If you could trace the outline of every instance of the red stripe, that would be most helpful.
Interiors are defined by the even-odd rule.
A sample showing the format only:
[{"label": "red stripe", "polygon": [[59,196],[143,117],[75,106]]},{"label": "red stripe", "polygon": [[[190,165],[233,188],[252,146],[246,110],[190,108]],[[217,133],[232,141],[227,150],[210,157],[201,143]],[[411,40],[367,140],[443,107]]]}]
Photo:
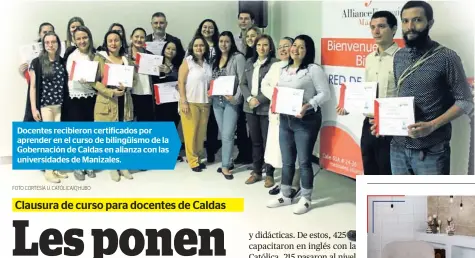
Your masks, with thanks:
[{"label": "red stripe", "polygon": [[278,89],[277,87],[274,87],[274,89],[272,97],[271,111],[272,113],[276,113],[276,103],[277,99]]},{"label": "red stripe", "polygon": [[30,85],[31,78],[30,77],[28,69],[24,72],[24,76],[26,80],[28,85]]},{"label": "red stripe", "polygon": [[108,79],[109,65],[107,64],[105,64],[104,69],[104,71],[102,83],[103,83],[106,87],[108,83]]},{"label": "red stripe", "polygon": [[136,59],[135,57],[136,61],[136,63],[135,61],[136,65],[140,65],[141,54],[140,53],[136,53]]},{"label": "red stripe", "polygon": [[345,99],[345,95],[347,86],[345,84],[341,84],[340,88],[339,105],[340,108],[344,108]]},{"label": "red stripe", "polygon": [[208,96],[212,96],[213,88],[214,84],[214,80],[213,79],[210,83],[210,87],[208,91]]},{"label": "red stripe", "polygon": [[379,102],[376,100],[374,100],[374,124],[376,128],[376,133],[379,134],[379,118],[380,120],[379,115]]},{"label": "red stripe", "polygon": [[158,106],[160,103],[159,87],[159,84],[154,84],[154,85],[155,101]]},{"label": "red stripe", "polygon": [[76,64],[76,61],[73,61],[71,70],[69,78],[69,81],[72,81],[74,77],[74,73]]}]

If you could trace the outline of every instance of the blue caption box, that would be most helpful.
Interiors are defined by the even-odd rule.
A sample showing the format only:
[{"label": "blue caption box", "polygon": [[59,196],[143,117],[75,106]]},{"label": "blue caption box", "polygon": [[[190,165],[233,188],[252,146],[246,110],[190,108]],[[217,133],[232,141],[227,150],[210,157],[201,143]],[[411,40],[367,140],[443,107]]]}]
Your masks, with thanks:
[{"label": "blue caption box", "polygon": [[170,170],[174,169],[181,144],[175,125],[171,122],[13,122],[13,154],[12,167],[19,170],[40,169],[66,170],[85,169],[103,170],[108,169],[143,169]]}]

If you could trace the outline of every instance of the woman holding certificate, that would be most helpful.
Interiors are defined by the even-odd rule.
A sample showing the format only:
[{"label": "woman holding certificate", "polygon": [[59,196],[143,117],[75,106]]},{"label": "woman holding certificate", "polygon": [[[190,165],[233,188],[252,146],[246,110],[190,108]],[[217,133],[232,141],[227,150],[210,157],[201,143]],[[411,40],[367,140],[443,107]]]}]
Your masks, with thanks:
[{"label": "woman holding certificate", "polygon": [[[133,121],[133,107],[131,94],[129,90],[133,84],[133,75],[134,69],[130,66],[133,61],[126,58],[126,54],[121,35],[116,31],[108,31],[104,38],[103,47],[106,51],[99,51],[93,60],[99,62],[99,71],[94,88],[98,91],[94,111],[94,120],[107,122],[116,121]],[[128,170],[110,170],[112,180],[118,182],[121,175],[128,179],[134,179]],[[118,80],[118,76],[125,76]],[[105,75],[106,71],[109,74]]]},{"label": "woman holding certificate", "polygon": [[[269,109],[269,123],[266,148],[265,150],[264,161],[266,165],[264,171],[266,174],[266,180],[274,182],[274,178],[273,175],[275,168],[282,168],[282,157],[279,144],[279,136],[280,124],[279,126],[280,115],[273,113]],[[279,80],[282,69],[287,66],[290,55],[290,48],[294,40],[289,37],[285,37],[280,40],[277,53],[280,61],[273,64],[268,72],[262,80],[262,92],[268,99],[272,99],[273,92]],[[297,163],[296,168],[296,172],[294,177],[291,197],[294,197],[300,189],[300,174]],[[278,194],[280,190],[280,186],[277,186],[268,192],[273,195]]]},{"label": "woman holding certificate", "polygon": [[185,143],[185,148],[187,160],[189,165],[194,172],[200,172],[207,166],[201,162],[201,156],[203,153],[203,145],[206,134],[210,106],[207,93],[209,84],[212,74],[212,69],[209,60],[209,47],[204,37],[200,35],[193,37],[188,48],[188,55],[183,62],[179,69],[178,78],[178,85],[180,98],[179,107]]},{"label": "woman holding certificate", "polygon": [[[95,56],[95,52],[92,35],[89,29],[83,26],[78,26],[72,35],[76,45],[75,49],[70,53],[67,59],[66,65],[69,76],[68,84],[69,88],[68,117],[68,121],[93,122],[94,120],[94,109],[96,101],[96,91],[94,88],[97,65],[95,65],[90,61],[93,61]],[[95,174],[93,170],[74,170],[74,176],[76,179],[81,181],[85,180],[85,173],[91,178],[95,178]],[[84,78],[86,74],[78,70],[84,68],[79,66],[87,66],[86,69],[90,67],[89,78]]]},{"label": "woman holding certificate", "polygon": [[[35,121],[60,122],[65,99],[68,97],[68,76],[64,62],[60,55],[61,51],[61,42],[58,36],[53,32],[47,32],[43,38],[42,43],[42,50],[38,57],[32,60],[29,70],[29,75],[31,79],[30,86],[30,99],[32,115]],[[62,179],[69,178],[66,174],[60,171],[46,170],[45,175],[46,180],[53,183],[59,183]]]},{"label": "woman holding certificate", "polygon": [[[249,128],[252,144],[252,149],[253,169],[251,175],[245,183],[252,184],[262,180],[262,171],[264,164],[264,153],[266,146],[268,126],[269,122],[268,117],[270,100],[261,92],[261,84],[262,80],[269,70],[272,64],[278,60],[275,57],[275,47],[272,38],[267,35],[261,35],[256,39],[256,43],[253,49],[254,54],[253,57],[247,60],[244,72],[240,86],[244,99],[243,109],[246,114],[246,118]],[[273,180],[266,180],[264,186],[268,188],[274,185]]]},{"label": "woman holding certificate", "polygon": [[[291,191],[292,183],[295,172],[295,164],[297,156],[300,167],[301,185],[301,197],[294,209],[294,214],[302,214],[307,212],[310,208],[311,197],[313,188],[314,175],[311,160],[312,154],[321,124],[322,117],[320,108],[324,103],[330,99],[331,95],[327,77],[319,65],[314,64],[315,54],[314,42],[308,35],[301,35],[296,37],[294,42],[290,50],[290,55],[289,64],[284,67],[278,81],[278,88],[287,88],[299,92],[303,90],[303,100],[299,103],[294,103],[290,101],[282,103],[277,102],[272,104],[277,108],[281,105],[289,105],[301,107],[299,113],[292,115],[280,114],[280,121],[279,140],[282,158],[282,177],[280,194],[266,205],[270,208],[273,208],[292,204]],[[280,99],[276,96],[276,100]]]},{"label": "woman holding certificate", "polygon": [[[198,28],[195,33],[195,36],[200,35],[205,38],[209,47],[209,65],[213,64],[215,61],[216,55],[219,50],[218,43],[219,34],[219,30],[214,20],[206,19],[201,22]],[[207,128],[206,141],[207,162],[212,164],[215,160],[215,156],[217,152],[220,148],[221,144],[218,139],[218,127],[213,109],[210,109]]]},{"label": "woman holding certificate", "polygon": [[[159,66],[160,75],[155,83],[159,84],[163,84],[174,85],[174,87],[178,88],[177,84],[178,80],[178,69],[182,63],[185,52],[181,44],[177,44],[173,41],[168,41],[164,46],[161,53],[163,57],[163,64]],[[180,116],[178,112],[178,101],[162,103],[155,104],[155,120],[163,122],[174,122],[176,129],[180,121]],[[179,155],[176,160],[183,162],[183,158]]]},{"label": "woman holding certificate", "polygon": [[[242,103],[242,95],[239,86],[239,80],[244,70],[245,62],[244,55],[238,51],[232,32],[226,31],[219,36],[219,48],[217,53],[216,60],[213,64],[213,81],[223,76],[235,76],[232,82],[234,95],[218,95],[212,96],[212,103],[218,127],[221,134],[222,144],[222,166],[217,170],[223,174],[226,179],[234,179],[231,171],[234,167],[232,163],[232,156],[234,144],[234,139],[239,112],[239,104]],[[218,86],[216,82],[213,86]],[[228,85],[218,85],[223,87]]]},{"label": "woman holding certificate", "polygon": [[[134,115],[137,121],[141,122],[146,121],[155,121],[155,105],[153,83],[157,78],[153,75],[138,73],[138,67],[136,70],[134,81],[134,85],[132,89],[132,95],[134,107]],[[129,56],[130,56],[137,68],[140,64],[139,62],[140,56],[137,60],[137,56],[143,53],[146,54],[153,55],[153,53],[144,49],[146,31],[142,28],[137,28],[132,32],[131,39],[131,44]]]}]

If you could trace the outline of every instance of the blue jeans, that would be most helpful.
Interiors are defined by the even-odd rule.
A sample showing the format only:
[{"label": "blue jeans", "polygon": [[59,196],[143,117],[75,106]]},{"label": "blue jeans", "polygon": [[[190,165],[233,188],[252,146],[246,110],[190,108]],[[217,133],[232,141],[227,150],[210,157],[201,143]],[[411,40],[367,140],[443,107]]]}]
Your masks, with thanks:
[{"label": "blue jeans", "polygon": [[234,144],[234,139],[239,112],[238,105],[232,105],[229,101],[219,98],[213,99],[213,108],[219,130],[221,134],[222,148],[222,168],[228,168],[232,166],[232,156]]},{"label": "blue jeans", "polygon": [[391,168],[393,175],[409,175],[413,174],[418,175],[450,175],[450,155],[451,151],[449,142],[443,142],[422,150],[408,149],[402,146],[392,143],[390,149]]},{"label": "blue jeans", "polygon": [[311,195],[313,188],[314,175],[311,160],[315,143],[316,142],[321,125],[322,119],[320,109],[316,112],[312,111],[308,112],[302,119],[287,115],[280,114],[279,140],[282,157],[282,177],[281,184],[282,194],[286,197],[290,197],[292,183],[295,172],[295,163],[298,155],[298,160],[300,167],[300,171],[302,191],[301,194],[309,200],[311,199]]}]

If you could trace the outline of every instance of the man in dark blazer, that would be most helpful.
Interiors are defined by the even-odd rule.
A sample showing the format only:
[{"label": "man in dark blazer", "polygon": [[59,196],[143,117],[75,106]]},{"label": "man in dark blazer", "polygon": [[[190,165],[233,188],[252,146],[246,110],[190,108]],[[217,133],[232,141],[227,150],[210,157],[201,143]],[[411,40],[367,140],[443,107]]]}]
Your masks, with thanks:
[{"label": "man in dark blazer", "polygon": [[165,14],[161,12],[157,12],[152,15],[151,22],[151,24],[153,29],[153,33],[146,36],[146,42],[174,42],[177,46],[179,48],[183,48],[182,44],[180,39],[165,32],[168,24]]}]

